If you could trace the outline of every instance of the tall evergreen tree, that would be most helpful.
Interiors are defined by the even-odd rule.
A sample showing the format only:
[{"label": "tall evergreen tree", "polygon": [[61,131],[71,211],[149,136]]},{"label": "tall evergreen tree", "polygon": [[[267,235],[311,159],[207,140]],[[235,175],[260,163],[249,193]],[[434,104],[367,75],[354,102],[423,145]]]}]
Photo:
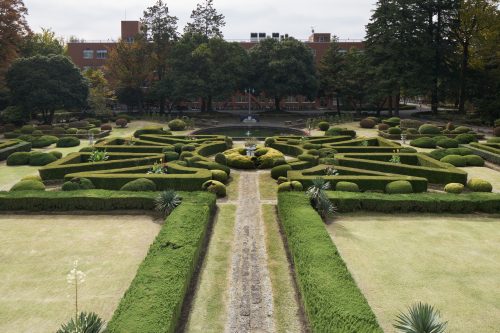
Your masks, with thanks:
[{"label": "tall evergreen tree", "polygon": [[338,43],[338,38],[334,36],[330,46],[321,60],[318,69],[320,85],[320,88],[327,97],[335,97],[336,101],[337,113],[338,111],[339,116],[341,112],[340,107],[341,86],[344,79],[341,75],[345,66],[345,55],[340,52],[340,47]]},{"label": "tall evergreen tree", "polygon": [[216,37],[223,38],[223,34],[221,29],[225,26],[225,17],[223,14],[219,14],[213,6],[213,0],[204,0],[203,3],[198,4],[196,8],[192,11],[191,18],[192,22],[187,24],[184,30],[185,33],[200,34],[208,38],[212,38]]}]

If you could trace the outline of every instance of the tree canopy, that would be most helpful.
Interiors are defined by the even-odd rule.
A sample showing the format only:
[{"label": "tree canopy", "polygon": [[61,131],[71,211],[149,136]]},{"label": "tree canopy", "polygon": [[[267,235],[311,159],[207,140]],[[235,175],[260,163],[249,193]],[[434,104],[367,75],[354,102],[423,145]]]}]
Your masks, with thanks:
[{"label": "tree canopy", "polygon": [[203,2],[198,4],[196,8],[192,11],[191,18],[192,21],[187,24],[184,30],[185,33],[200,34],[209,38],[217,37],[222,38],[223,34],[221,29],[225,26],[225,17],[223,14],[219,14],[213,6],[213,0],[203,0]]}]

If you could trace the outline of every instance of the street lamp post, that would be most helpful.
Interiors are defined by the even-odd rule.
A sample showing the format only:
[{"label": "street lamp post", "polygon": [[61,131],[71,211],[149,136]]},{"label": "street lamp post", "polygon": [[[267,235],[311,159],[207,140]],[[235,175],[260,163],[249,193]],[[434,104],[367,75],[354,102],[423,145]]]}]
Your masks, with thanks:
[{"label": "street lamp post", "polygon": [[251,94],[253,94],[255,93],[255,89],[253,88],[247,88],[246,90],[245,88],[245,93],[248,93],[248,115],[250,118],[251,114]]}]

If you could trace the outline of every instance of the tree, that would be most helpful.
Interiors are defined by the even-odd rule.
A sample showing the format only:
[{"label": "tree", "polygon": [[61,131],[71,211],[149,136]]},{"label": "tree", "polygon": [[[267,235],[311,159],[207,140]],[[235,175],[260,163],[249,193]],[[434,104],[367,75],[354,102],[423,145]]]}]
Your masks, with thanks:
[{"label": "tree", "polygon": [[46,56],[51,55],[60,55],[64,54],[64,42],[62,38],[57,38],[54,32],[49,29],[42,28],[42,32],[29,35],[24,41],[21,47],[21,55],[24,57],[31,57],[37,55],[42,55]]},{"label": "tree", "polygon": [[140,113],[143,109],[143,100],[144,96],[143,89],[151,76],[151,63],[150,56],[146,50],[148,46],[145,38],[140,35],[131,43],[121,40],[114,49],[110,50],[109,57],[106,63],[105,72],[109,79],[111,87],[115,90],[118,100],[130,107],[138,106]]},{"label": "tree", "polygon": [[193,10],[191,16],[192,22],[187,24],[184,30],[185,33],[200,34],[208,38],[212,38],[216,37],[223,38],[223,34],[221,30],[225,25],[225,18],[223,14],[219,14],[213,6],[213,0],[204,0],[203,4],[197,4],[196,10]]},{"label": "tree", "polygon": [[103,113],[107,111],[107,101],[113,97],[113,95],[109,88],[109,84],[102,71],[98,69],[89,68],[82,73],[87,80],[89,85],[88,106],[96,113]]},{"label": "tree", "polygon": [[303,95],[311,98],[316,95],[318,84],[312,50],[303,43],[292,38],[289,38],[282,41],[271,39],[266,39],[250,50],[251,81],[259,91],[265,92],[267,96],[275,97],[275,110],[280,111],[281,100],[286,96]]},{"label": "tree", "polygon": [[340,51],[340,47],[338,43],[338,38],[334,37],[327,51],[321,61],[318,68],[320,85],[321,89],[326,95],[331,97],[335,96],[336,100],[337,111],[340,117],[340,106],[341,86],[344,79],[341,74],[345,65],[345,57]]},{"label": "tree", "polygon": [[[150,54],[151,66],[155,71],[155,79],[157,87],[166,87],[165,82],[168,70],[168,61],[169,53],[172,48],[174,42],[178,39],[177,28],[177,24],[178,18],[169,14],[169,10],[167,6],[162,0],[158,0],[154,6],[147,8],[141,21],[144,35],[149,42],[148,46],[148,50]],[[165,106],[166,92],[162,89],[155,89],[155,96],[159,99],[160,114],[164,114],[165,110]]]},{"label": "tree", "polygon": [[369,88],[371,84],[369,80],[367,58],[365,54],[355,49],[351,49],[347,54],[345,58],[345,65],[339,75],[344,79],[340,88],[343,93],[343,97],[352,107],[355,110],[358,117],[361,115],[361,109],[363,105],[367,100]]},{"label": "tree", "polygon": [[19,47],[22,43],[23,39],[31,33],[30,29],[25,18],[27,14],[27,10],[22,0],[2,0],[0,3],[0,88],[4,87],[4,76],[11,63],[17,58],[19,51]]},{"label": "tree", "polygon": [[88,94],[88,86],[79,69],[66,57],[59,55],[48,56],[37,56],[29,58],[22,58],[18,60],[12,65],[7,74],[7,84],[11,92],[13,101],[17,105],[22,106],[25,110],[29,110],[33,113],[40,112],[42,116],[44,123],[48,124],[52,123],[54,112],[58,109],[62,109],[81,108],[85,106]]}]

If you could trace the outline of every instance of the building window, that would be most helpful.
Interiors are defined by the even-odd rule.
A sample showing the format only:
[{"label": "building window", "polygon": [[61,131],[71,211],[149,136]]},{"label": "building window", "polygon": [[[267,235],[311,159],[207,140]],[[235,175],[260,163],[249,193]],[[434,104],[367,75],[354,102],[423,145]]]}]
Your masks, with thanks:
[{"label": "building window", "polygon": [[96,59],[106,59],[107,57],[107,52],[108,54],[107,50],[97,50],[96,53]]},{"label": "building window", "polygon": [[318,40],[320,43],[325,42],[325,40],[324,36],[319,36]]},{"label": "building window", "polygon": [[343,54],[347,53],[347,50],[343,49],[339,49],[338,52],[338,53]]},{"label": "building window", "polygon": [[134,41],[134,37],[127,37],[126,40],[126,42],[131,43],[135,42]]},{"label": "building window", "polygon": [[83,53],[83,58],[86,59],[93,59],[93,55],[94,51],[92,50],[84,50]]}]

